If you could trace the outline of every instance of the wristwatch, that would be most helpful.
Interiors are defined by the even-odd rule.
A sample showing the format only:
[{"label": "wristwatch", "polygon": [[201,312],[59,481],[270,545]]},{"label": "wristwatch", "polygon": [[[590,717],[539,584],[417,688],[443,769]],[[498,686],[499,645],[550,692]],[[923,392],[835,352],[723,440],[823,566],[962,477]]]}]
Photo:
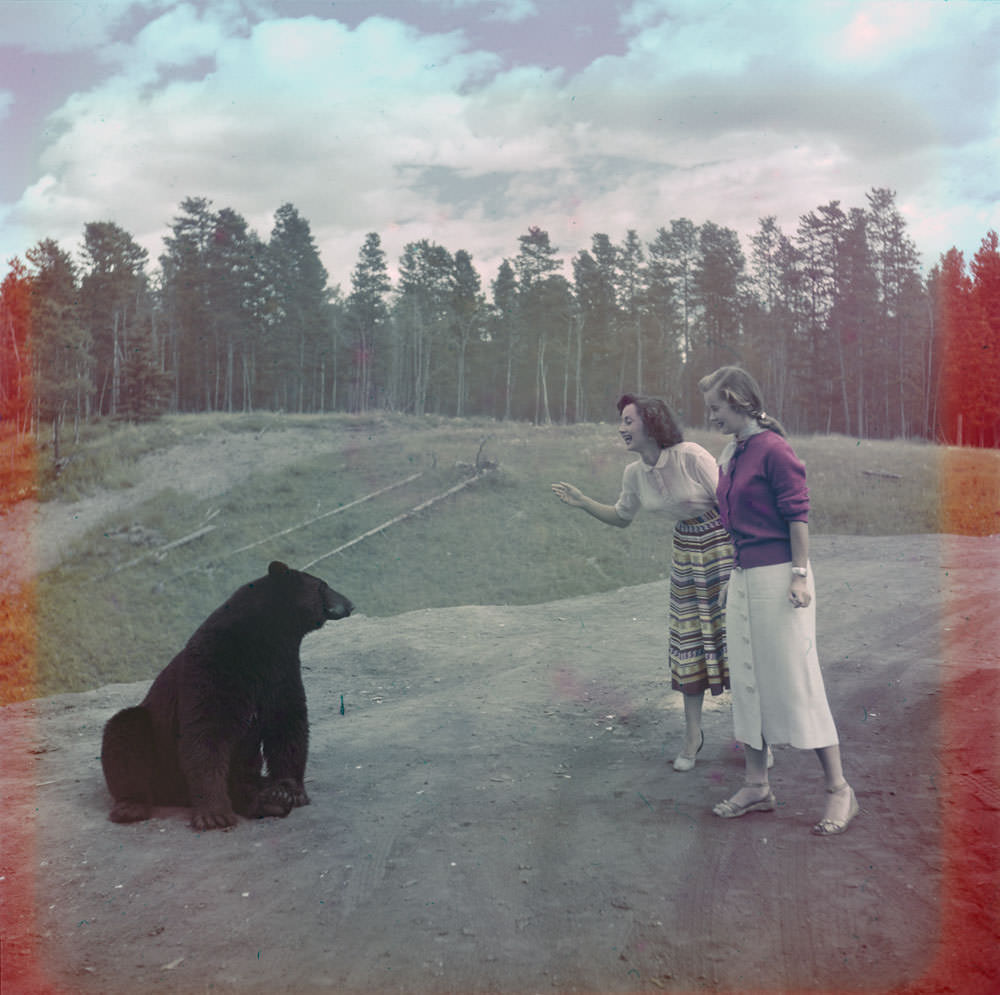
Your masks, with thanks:
[{"label": "wristwatch", "polygon": [[801,567],[793,566],[791,569],[792,574],[796,576],[802,577],[806,577],[808,574],[808,569],[805,567]]}]

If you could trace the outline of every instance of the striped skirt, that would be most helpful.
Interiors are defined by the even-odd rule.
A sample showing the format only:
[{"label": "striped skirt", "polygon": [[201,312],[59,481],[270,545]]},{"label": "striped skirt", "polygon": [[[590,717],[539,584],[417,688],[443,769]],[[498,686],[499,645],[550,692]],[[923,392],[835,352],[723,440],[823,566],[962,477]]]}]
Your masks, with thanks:
[{"label": "striped skirt", "polygon": [[696,518],[678,522],[674,527],[670,591],[670,624],[669,657],[672,687],[688,694],[699,694],[708,689],[715,696],[729,688],[730,680],[726,654],[724,610],[719,607],[720,589],[729,577],[733,564],[733,546],[717,512],[713,510]]}]

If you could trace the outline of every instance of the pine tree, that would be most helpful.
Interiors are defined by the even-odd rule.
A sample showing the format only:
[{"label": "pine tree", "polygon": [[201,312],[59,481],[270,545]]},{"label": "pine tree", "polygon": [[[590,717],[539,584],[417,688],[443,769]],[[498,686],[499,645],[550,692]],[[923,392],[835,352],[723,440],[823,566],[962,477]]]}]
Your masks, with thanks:
[{"label": "pine tree", "polygon": [[10,268],[0,285],[0,415],[5,427],[12,423],[15,428],[15,437],[27,435],[33,417],[31,356],[30,351],[32,313],[31,294],[31,281],[26,265],[16,256],[10,263]]},{"label": "pine tree", "polygon": [[81,320],[77,271],[71,257],[52,240],[47,238],[25,254],[34,270],[31,281],[32,325],[33,332],[32,357],[36,430],[44,421],[52,424],[53,458],[59,460],[63,424],[68,413],[72,411],[76,426],[85,415],[91,389],[91,374],[93,363],[91,336]]},{"label": "pine tree", "polygon": [[508,259],[503,259],[498,269],[497,276],[491,284],[495,334],[504,351],[504,379],[501,392],[503,399],[503,420],[509,420],[512,416],[512,400],[515,381],[515,357],[519,343],[519,291],[516,274],[513,266]]},{"label": "pine tree", "polygon": [[657,235],[660,256],[666,277],[670,280],[678,310],[681,363],[681,368],[675,376],[676,392],[673,402],[682,411],[690,412],[702,408],[702,398],[696,382],[706,371],[702,361],[703,342],[699,334],[699,306],[696,282],[701,258],[699,242],[699,228],[686,218],[671,220],[669,230],[659,229]]},{"label": "pine tree", "polygon": [[407,409],[422,415],[428,410],[428,399],[432,378],[437,371],[437,354],[443,351],[451,315],[451,301],[453,292],[454,262],[450,253],[443,247],[425,239],[406,245],[400,261],[399,294],[394,312],[400,332],[398,346],[403,377],[402,389]]},{"label": "pine tree", "polygon": [[619,316],[615,283],[617,252],[606,233],[597,233],[591,237],[591,250],[581,250],[572,260],[573,279],[580,324],[578,347],[582,352],[579,365],[577,418],[586,418],[591,411],[601,418],[610,409],[621,392],[623,376],[623,362],[617,333]]},{"label": "pine tree", "polygon": [[485,304],[481,290],[481,279],[473,264],[473,256],[465,250],[461,249],[455,253],[450,306],[453,333],[457,356],[455,415],[461,418],[465,413],[468,389],[466,383],[467,355],[470,344],[481,330],[485,309]]},{"label": "pine tree", "polygon": [[281,358],[280,367],[284,372],[281,389],[285,407],[302,410],[322,410],[325,405],[325,373],[328,361],[335,368],[334,314],[331,304],[332,292],[328,284],[328,274],[322,263],[308,223],[289,202],[277,210],[268,248],[268,267],[273,298],[272,349]]},{"label": "pine tree", "polygon": [[[832,417],[831,430],[864,436],[872,397],[878,395],[871,381],[869,351],[877,324],[876,302],[877,298],[876,276],[873,270],[868,240],[866,215],[861,209],[853,208],[846,220],[842,236],[838,243],[832,306],[828,318],[829,336],[836,359],[834,382],[839,385],[840,415]],[[833,397],[833,411],[837,410],[837,398]]]},{"label": "pine tree", "polygon": [[211,202],[204,198],[187,198],[180,204],[181,212],[172,222],[170,235],[163,240],[167,251],[159,257],[162,273],[161,303],[167,326],[167,365],[173,376],[172,408],[176,410],[211,410],[215,367],[213,342],[204,332],[212,326],[210,281],[206,259],[217,229],[215,212],[211,210]]},{"label": "pine tree", "polygon": [[918,267],[918,253],[906,230],[905,220],[895,205],[895,192],[884,188],[874,188],[868,195],[867,230],[873,268],[878,282],[877,326],[875,330],[876,348],[868,354],[879,364],[881,375],[880,392],[883,406],[879,419],[879,434],[886,436],[911,434],[911,422],[920,421],[918,411],[923,349],[922,325],[915,318],[923,313],[922,287]]},{"label": "pine tree", "polygon": [[641,278],[645,256],[642,244],[635,230],[630,229],[617,252],[616,288],[623,325],[623,330],[633,344],[635,368],[633,391],[639,393],[644,391],[646,351],[643,340]]},{"label": "pine tree", "polygon": [[132,342],[151,333],[151,302],[146,268],[148,252],[136,243],[131,235],[114,222],[89,222],[85,226],[82,253],[84,262],[80,290],[83,317],[93,341],[97,398],[96,409],[100,414],[118,415],[121,402],[123,362]]},{"label": "pine tree", "polygon": [[1000,447],[1000,239],[996,230],[989,230],[969,266],[972,274],[971,301],[976,314],[977,341],[971,344],[972,351],[978,350],[975,379],[969,385],[971,396],[969,403],[976,433],[972,441],[981,446]]},{"label": "pine tree", "polygon": [[141,337],[132,341],[123,360],[123,389],[119,413],[132,422],[145,422],[153,420],[166,412],[169,406],[172,386],[172,376],[161,368],[150,338]]},{"label": "pine tree", "polygon": [[669,235],[664,227],[657,229],[656,236],[646,247],[646,263],[642,275],[642,299],[644,319],[649,328],[654,356],[658,357],[654,375],[662,387],[663,392],[673,405],[680,404],[683,363],[681,350],[679,308],[671,273],[672,269],[671,245]]},{"label": "pine tree", "polygon": [[519,285],[519,314],[523,330],[534,334],[536,339],[534,417],[535,423],[549,423],[551,419],[548,395],[546,356],[551,329],[562,319],[565,308],[565,293],[562,286],[551,279],[561,266],[557,248],[551,245],[549,233],[536,226],[531,226],[526,234],[519,237],[520,249],[514,263]]},{"label": "pine tree", "polygon": [[832,201],[801,217],[796,235],[796,247],[801,255],[803,286],[803,312],[792,354],[792,361],[798,374],[790,388],[783,415],[786,426],[795,431],[830,431],[835,410],[841,410],[843,391],[837,389],[833,372],[839,369],[836,346],[831,331],[831,317],[837,300],[843,242],[846,236],[847,218],[838,201]]},{"label": "pine tree", "polygon": [[243,217],[231,208],[223,208],[212,214],[212,230],[201,254],[204,288],[209,306],[203,315],[202,352],[206,366],[203,383],[209,409],[231,412],[238,410],[248,411],[254,408],[259,345],[263,335],[264,312],[270,299],[271,288],[267,286],[265,246]]},{"label": "pine tree", "polygon": [[939,422],[941,437],[947,443],[961,445],[967,443],[978,417],[978,369],[982,358],[978,326],[981,316],[973,305],[971,280],[967,276],[963,254],[953,247],[942,258],[940,266],[931,276],[935,291],[936,318],[936,332],[939,343],[936,353],[940,367],[939,380],[941,393]]},{"label": "pine tree", "polygon": [[753,292],[747,316],[747,333],[744,351],[747,367],[756,370],[764,393],[777,416],[784,414],[789,383],[802,378],[801,355],[796,345],[801,341],[800,326],[802,319],[802,256],[777,224],[774,216],[761,219],[758,233],[751,237],[751,264]]},{"label": "pine tree", "polygon": [[352,274],[352,288],[347,303],[347,322],[353,337],[352,376],[350,392],[350,406],[352,411],[365,412],[374,404],[377,385],[376,364],[382,344],[381,338],[388,322],[389,313],[386,298],[391,288],[386,259],[378,234],[373,232],[367,235],[359,255],[359,260]]},{"label": "pine tree", "polygon": [[708,369],[742,360],[741,322],[745,275],[745,261],[736,232],[707,221],[699,228],[699,243],[700,257],[694,276],[694,283],[701,314],[701,323],[704,330],[704,346],[700,356],[701,366]]}]

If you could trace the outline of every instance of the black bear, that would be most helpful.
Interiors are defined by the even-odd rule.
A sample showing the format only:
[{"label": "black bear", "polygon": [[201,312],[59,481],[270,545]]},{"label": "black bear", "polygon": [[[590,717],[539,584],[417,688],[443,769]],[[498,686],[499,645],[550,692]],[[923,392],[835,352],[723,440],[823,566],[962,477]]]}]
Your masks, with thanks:
[{"label": "black bear", "polygon": [[320,579],[275,561],[270,564],[267,575],[243,586],[207,618],[155,680],[141,704],[115,713],[104,728],[101,758],[106,781],[114,802],[109,819],[123,823],[149,819],[153,805],[193,806],[192,827],[201,830],[234,826],[237,814],[249,817],[286,816],[293,807],[310,803],[303,784],[308,748],[307,708],[299,654],[303,637],[329,620],[347,618],[355,606]]}]

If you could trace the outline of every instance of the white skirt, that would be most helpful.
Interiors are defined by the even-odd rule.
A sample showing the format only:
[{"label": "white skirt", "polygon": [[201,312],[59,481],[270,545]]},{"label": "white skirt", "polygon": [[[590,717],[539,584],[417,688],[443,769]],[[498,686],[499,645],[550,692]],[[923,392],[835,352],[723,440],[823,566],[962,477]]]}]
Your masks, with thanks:
[{"label": "white skirt", "polygon": [[816,600],[811,568],[806,582],[812,599],[808,608],[796,608],[788,601],[791,563],[733,570],[728,587],[726,611],[726,633],[735,739],[760,750],[765,742],[775,745],[788,744],[801,749],[814,749],[838,744],[838,736],[827,699],[816,647],[815,626]]}]

